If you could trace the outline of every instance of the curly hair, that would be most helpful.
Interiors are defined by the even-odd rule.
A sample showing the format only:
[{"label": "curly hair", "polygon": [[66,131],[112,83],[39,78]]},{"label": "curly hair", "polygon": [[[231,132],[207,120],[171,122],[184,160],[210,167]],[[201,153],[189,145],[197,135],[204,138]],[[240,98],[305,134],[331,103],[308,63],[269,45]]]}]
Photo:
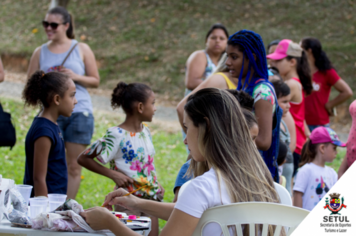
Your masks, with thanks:
[{"label": "curly hair", "polygon": [[36,106],[41,104],[45,107],[49,107],[54,96],[58,93],[62,98],[66,90],[68,90],[68,83],[69,77],[62,73],[58,72],[52,72],[46,73],[42,70],[38,70],[33,74],[27,82],[24,89],[21,97],[25,100],[25,104],[32,106]]},{"label": "curly hair", "polygon": [[133,103],[136,102],[140,102],[145,103],[149,97],[150,93],[152,90],[149,86],[141,83],[133,83],[127,84],[123,82],[119,82],[116,87],[113,91],[111,101],[111,105],[114,109],[121,106],[125,113],[128,114],[132,114],[133,112]]}]

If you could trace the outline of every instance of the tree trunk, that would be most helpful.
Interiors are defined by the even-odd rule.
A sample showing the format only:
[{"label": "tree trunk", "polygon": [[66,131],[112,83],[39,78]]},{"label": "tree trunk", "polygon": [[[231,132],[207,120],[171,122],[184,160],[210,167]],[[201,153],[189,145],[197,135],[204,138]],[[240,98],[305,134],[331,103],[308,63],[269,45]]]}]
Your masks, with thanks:
[{"label": "tree trunk", "polygon": [[69,0],[51,0],[50,6],[49,9],[51,9],[57,6],[61,6],[65,8],[67,8],[67,6],[69,2]]}]

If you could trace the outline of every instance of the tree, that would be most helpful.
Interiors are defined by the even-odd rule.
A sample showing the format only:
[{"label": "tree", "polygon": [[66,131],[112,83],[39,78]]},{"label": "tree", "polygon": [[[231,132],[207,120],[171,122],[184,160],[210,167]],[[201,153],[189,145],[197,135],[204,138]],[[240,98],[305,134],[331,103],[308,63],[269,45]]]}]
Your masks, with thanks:
[{"label": "tree", "polygon": [[67,8],[67,6],[69,2],[69,0],[51,0],[50,6],[49,9],[51,9],[57,6],[61,6],[65,8]]}]

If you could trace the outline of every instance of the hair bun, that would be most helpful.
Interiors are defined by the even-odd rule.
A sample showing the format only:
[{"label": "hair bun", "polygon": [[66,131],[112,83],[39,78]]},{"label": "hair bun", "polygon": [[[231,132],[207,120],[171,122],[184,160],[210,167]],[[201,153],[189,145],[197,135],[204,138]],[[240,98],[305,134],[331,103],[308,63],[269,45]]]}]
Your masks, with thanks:
[{"label": "hair bun", "polygon": [[112,95],[111,104],[113,108],[119,107],[121,106],[123,101],[123,97],[129,86],[129,85],[124,82],[119,82],[116,87],[113,91]]}]

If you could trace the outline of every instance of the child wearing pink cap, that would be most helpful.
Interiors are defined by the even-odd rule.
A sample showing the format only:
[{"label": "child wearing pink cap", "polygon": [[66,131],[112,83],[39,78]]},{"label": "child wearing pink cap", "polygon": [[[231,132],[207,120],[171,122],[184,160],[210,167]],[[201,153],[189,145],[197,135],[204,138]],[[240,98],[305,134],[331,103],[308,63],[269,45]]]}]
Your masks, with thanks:
[{"label": "child wearing pink cap", "polygon": [[332,162],[335,158],[337,153],[336,146],[344,147],[347,145],[340,141],[335,131],[328,127],[318,127],[312,131],[308,141],[303,145],[300,168],[297,174],[295,184],[293,189],[294,193],[293,206],[300,207],[311,211],[338,180],[337,173],[332,168],[325,165],[326,162]]},{"label": "child wearing pink cap", "polygon": [[294,174],[295,174],[299,164],[302,147],[310,133],[305,121],[305,109],[304,98],[305,94],[308,95],[312,92],[313,87],[312,86],[311,76],[308,63],[307,58],[303,50],[299,45],[288,39],[285,39],[280,41],[274,53],[267,55],[267,58],[270,59],[270,65],[277,68],[284,81],[291,89],[291,102],[290,112],[295,122],[296,130],[296,148],[294,154]]}]

